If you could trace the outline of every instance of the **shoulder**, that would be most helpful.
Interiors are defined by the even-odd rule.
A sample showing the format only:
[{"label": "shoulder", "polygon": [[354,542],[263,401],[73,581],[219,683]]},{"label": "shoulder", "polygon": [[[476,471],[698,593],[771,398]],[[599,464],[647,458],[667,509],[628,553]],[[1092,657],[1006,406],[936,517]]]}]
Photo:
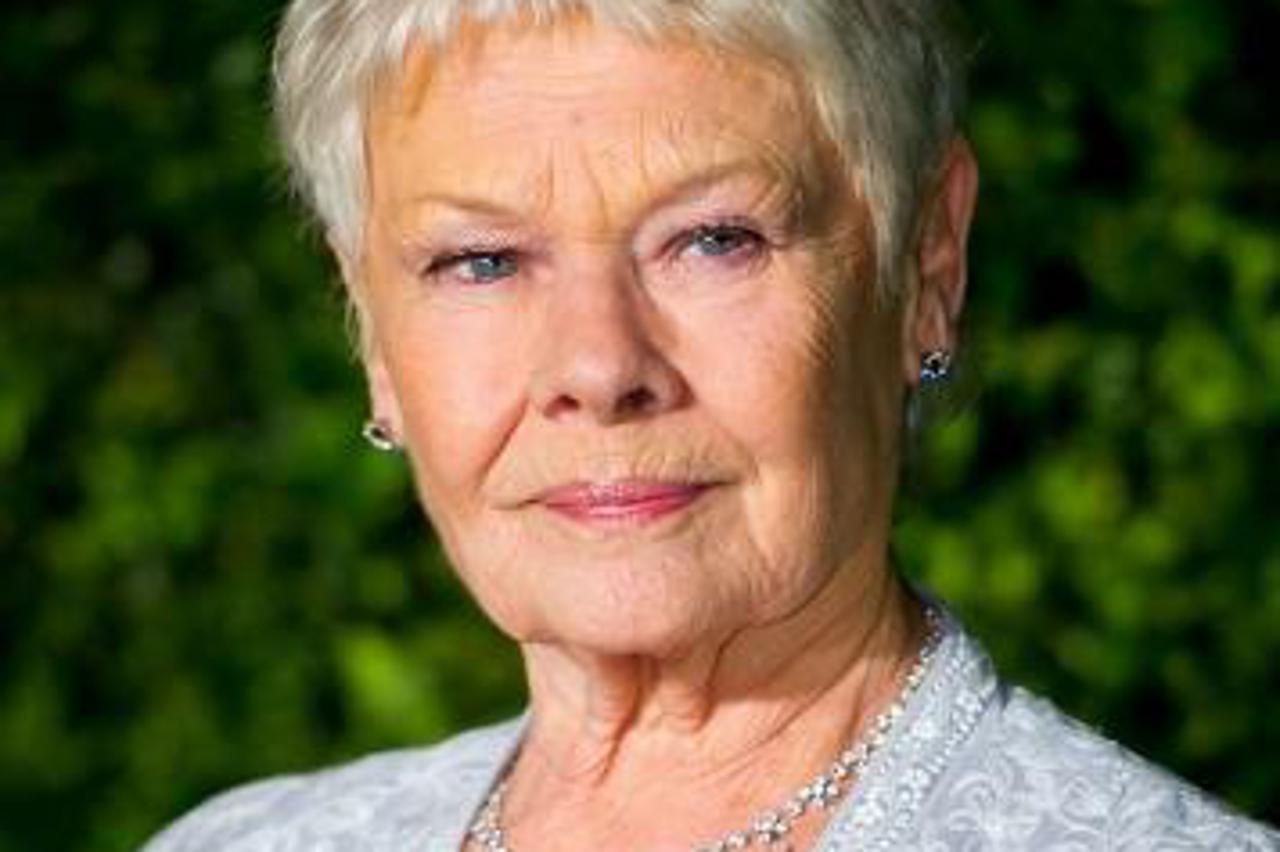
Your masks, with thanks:
[{"label": "shoulder", "polygon": [[343,765],[308,774],[284,776],[251,783],[216,796],[179,819],[143,847],[143,852],[280,852],[291,850],[384,849],[422,847],[423,838],[464,826],[474,805],[472,798],[482,796],[519,735],[520,721],[473,730],[431,747],[379,753]]},{"label": "shoulder", "polygon": [[1054,705],[1023,690],[1002,688],[969,744],[941,780],[930,808],[936,818],[925,820],[935,848],[1008,849],[1069,849],[1116,848],[1131,850],[1280,850],[1280,835],[1237,814],[1194,787],[1063,714]]}]

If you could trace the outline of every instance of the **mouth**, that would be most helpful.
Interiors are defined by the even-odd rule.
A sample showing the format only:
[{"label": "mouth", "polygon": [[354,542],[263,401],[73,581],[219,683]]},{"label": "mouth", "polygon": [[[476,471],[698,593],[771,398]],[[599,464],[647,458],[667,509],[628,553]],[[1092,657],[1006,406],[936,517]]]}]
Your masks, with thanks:
[{"label": "mouth", "polygon": [[648,480],[621,480],[604,482],[576,482],[550,489],[539,496],[536,502],[551,511],[576,522],[591,524],[644,524],[685,510],[718,483],[710,482],[679,482]]}]

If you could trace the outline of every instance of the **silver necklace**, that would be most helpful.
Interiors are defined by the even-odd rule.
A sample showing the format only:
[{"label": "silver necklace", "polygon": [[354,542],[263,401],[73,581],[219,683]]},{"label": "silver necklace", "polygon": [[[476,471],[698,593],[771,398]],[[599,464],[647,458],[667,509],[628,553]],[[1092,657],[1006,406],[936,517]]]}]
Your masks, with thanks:
[{"label": "silver necklace", "polygon": [[[830,810],[845,796],[874,753],[884,745],[912,695],[919,690],[942,637],[941,617],[933,607],[925,607],[927,635],[898,695],[890,706],[876,717],[860,736],[838,755],[830,767],[796,792],[781,807],[761,813],[748,827],[730,833],[716,841],[695,847],[694,852],[732,852],[756,845],[777,847],[783,845],[797,822],[807,814],[819,810]],[[486,852],[514,852],[507,844],[502,821],[503,803],[509,780],[505,777],[494,787],[467,833]]]}]

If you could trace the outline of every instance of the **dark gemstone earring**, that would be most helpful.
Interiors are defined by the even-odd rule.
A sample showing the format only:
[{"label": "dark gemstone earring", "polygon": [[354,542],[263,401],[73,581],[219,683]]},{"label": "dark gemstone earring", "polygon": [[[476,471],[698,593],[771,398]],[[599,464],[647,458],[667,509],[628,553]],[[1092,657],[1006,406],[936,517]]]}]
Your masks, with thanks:
[{"label": "dark gemstone earring", "polygon": [[385,452],[394,452],[401,449],[389,425],[382,418],[373,418],[366,421],[362,429],[362,435],[369,444],[376,449]]},{"label": "dark gemstone earring", "polygon": [[938,349],[928,351],[922,355],[919,378],[922,385],[930,385],[944,381],[949,377],[952,364],[951,354],[947,350]]}]

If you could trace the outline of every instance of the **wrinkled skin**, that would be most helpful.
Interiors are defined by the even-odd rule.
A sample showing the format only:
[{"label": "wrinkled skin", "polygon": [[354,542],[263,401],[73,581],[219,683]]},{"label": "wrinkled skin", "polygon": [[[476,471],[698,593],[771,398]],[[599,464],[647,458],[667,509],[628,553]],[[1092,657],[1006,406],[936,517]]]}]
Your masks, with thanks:
[{"label": "wrinkled skin", "polygon": [[[522,644],[529,676],[535,724],[513,774],[507,817],[517,848],[680,848],[731,830],[797,787],[889,700],[920,639],[919,610],[892,575],[886,555],[903,397],[925,349],[949,347],[964,290],[964,242],[977,178],[965,145],[953,146],[922,224],[909,294],[893,307],[875,305],[869,214],[791,80],[775,66],[678,44],[643,45],[602,27],[571,20],[548,30],[507,25],[467,35],[442,55],[412,52],[402,73],[377,99],[369,132],[369,199],[363,253],[342,262],[361,313],[373,408],[404,442],[424,505],[463,581],[495,622]],[[659,518],[570,519],[541,500],[548,487],[638,480],[699,484],[698,499]]]}]

